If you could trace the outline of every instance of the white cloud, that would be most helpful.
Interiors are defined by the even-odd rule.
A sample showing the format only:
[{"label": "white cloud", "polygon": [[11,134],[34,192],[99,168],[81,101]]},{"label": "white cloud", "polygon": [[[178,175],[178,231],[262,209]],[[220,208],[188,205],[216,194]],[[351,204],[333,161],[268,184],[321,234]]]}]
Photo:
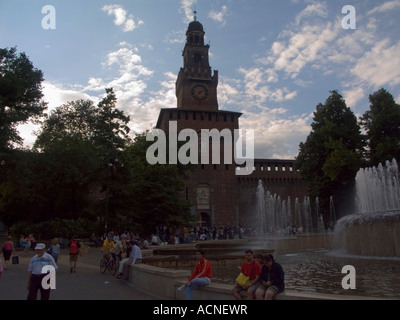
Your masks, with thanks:
[{"label": "white cloud", "polygon": [[220,11],[217,11],[213,10],[209,12],[208,17],[215,21],[220,23],[223,27],[226,23],[226,17],[229,13],[228,12],[228,7],[225,5],[223,5]]},{"label": "white cloud", "polygon": [[224,109],[224,105],[231,104],[235,104],[239,102],[240,100],[240,92],[237,87],[238,87],[238,81],[230,81],[233,83],[228,83],[229,79],[224,79],[219,83],[218,88],[218,100],[220,108]]},{"label": "white cloud", "polygon": [[289,32],[290,37],[286,42],[280,41],[273,44],[271,49],[269,62],[273,62],[275,70],[282,70],[295,79],[298,75],[307,65],[319,62],[329,50],[330,43],[337,37],[338,27],[336,27],[330,22],[325,22],[325,24],[307,25],[303,26],[298,32]]},{"label": "white cloud", "polygon": [[324,2],[317,2],[310,5],[309,5],[296,16],[295,23],[297,25],[299,25],[304,18],[315,17],[315,16],[325,18],[327,17],[327,12],[328,12],[326,3]]},{"label": "white cloud", "polygon": [[396,8],[400,8],[400,0],[393,0],[395,1],[390,1],[382,4],[369,11],[369,12],[366,14],[371,15],[378,13],[389,12],[395,10]]},{"label": "white cloud", "polygon": [[[100,100],[96,97],[91,96],[83,92],[81,87],[79,86],[75,89],[68,89],[59,84],[44,81],[42,84],[43,101],[47,102],[47,108],[46,113],[49,114],[53,110],[62,105],[72,101],[81,100],[79,99],[85,100],[89,99],[96,103]],[[17,126],[21,137],[24,141],[23,143],[25,147],[32,147],[36,139],[36,137],[34,133],[41,129],[40,125],[38,125],[28,122],[28,123]]]},{"label": "white cloud", "polygon": [[181,0],[181,6],[179,11],[182,12],[183,10],[184,14],[184,23],[188,23],[192,21],[193,21],[195,4],[197,3],[197,0]]},{"label": "white cloud", "polygon": [[254,129],[255,139],[255,158],[269,158],[292,159],[298,154],[299,148],[299,143],[305,140],[310,131],[310,127],[309,122],[311,118],[310,116],[304,115],[291,119],[283,119],[282,110],[277,109],[277,112],[265,111],[258,113],[254,113],[247,111],[245,113],[240,119],[240,127],[243,129]]},{"label": "white cloud", "polygon": [[114,15],[115,17],[114,24],[118,26],[122,26],[122,30],[125,32],[132,31],[138,27],[136,26],[138,26],[144,23],[142,20],[138,20],[136,23],[132,15],[128,15],[127,11],[124,9],[119,5],[114,4],[112,5],[107,5],[103,6],[102,10],[106,12],[107,12],[108,15]]},{"label": "white cloud", "polygon": [[362,100],[365,96],[365,91],[363,88],[359,87],[354,89],[346,90],[343,92],[343,96],[346,102],[346,105],[349,107],[354,108],[360,100]]},{"label": "white cloud", "polygon": [[369,84],[374,86],[376,88],[386,85],[396,85],[400,84],[400,41],[390,47],[390,39],[383,39],[375,44],[371,50],[367,52],[359,59],[354,67],[350,70],[353,75]]},{"label": "white cloud", "polygon": [[239,68],[239,71],[244,77],[245,92],[248,97],[247,99],[254,99],[256,104],[260,104],[268,100],[276,102],[280,102],[293,99],[297,95],[297,91],[291,91],[285,87],[276,89],[272,89],[265,83],[272,82],[276,82],[277,78],[276,73],[271,69],[264,69],[254,67],[256,68],[249,69]]},{"label": "white cloud", "polygon": [[89,99],[94,101],[98,100],[94,97],[89,95],[82,91],[82,87],[78,86],[75,90],[70,88],[68,89],[59,84],[53,83],[44,80],[43,85],[43,89],[42,91],[44,95],[43,100],[48,103],[48,108],[46,112],[48,112],[68,102],[82,99],[84,100]]}]

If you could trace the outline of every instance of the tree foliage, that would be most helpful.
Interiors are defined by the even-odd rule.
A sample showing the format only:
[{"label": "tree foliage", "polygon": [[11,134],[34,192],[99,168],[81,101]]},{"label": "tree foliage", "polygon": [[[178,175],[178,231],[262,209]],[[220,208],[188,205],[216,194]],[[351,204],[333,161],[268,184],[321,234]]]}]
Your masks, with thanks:
[{"label": "tree foliage", "polygon": [[366,131],[366,135],[368,140],[368,148],[366,152],[368,162],[368,166],[375,166],[388,160],[392,160],[393,158],[400,159],[400,106],[395,101],[393,97],[389,92],[382,88],[369,96],[370,109],[364,113],[360,120]]},{"label": "tree foliage", "polygon": [[147,233],[154,232],[159,225],[188,225],[192,218],[189,211],[189,205],[188,201],[184,199],[184,186],[185,170],[190,169],[189,167],[179,165],[161,164],[150,165],[146,159],[146,151],[152,142],[146,141],[146,133],[136,136],[133,144],[126,150],[126,156],[129,162],[130,187],[132,196],[131,201],[132,210],[131,215],[134,220],[145,227]]},{"label": "tree foliage", "polygon": [[43,97],[41,84],[44,79],[41,71],[33,67],[32,63],[24,52],[17,55],[15,47],[8,49],[0,49],[0,152],[12,148],[14,143],[21,144],[22,140],[17,130],[17,125],[24,123],[30,120],[38,119],[43,113],[46,108],[46,104],[42,100]]},{"label": "tree foliage", "polygon": [[146,151],[151,142],[146,141],[145,134],[137,136],[133,142],[129,136],[128,117],[120,110],[116,108],[116,98],[112,89],[106,89],[106,95],[96,107],[91,100],[80,100],[68,102],[52,111],[43,124],[32,151],[15,151],[7,160],[7,165],[0,168],[4,178],[0,183],[0,219],[8,225],[26,221],[23,226],[64,219],[76,220],[83,217],[91,220],[104,231],[105,226],[110,230],[134,229],[145,234],[154,232],[159,225],[187,225],[191,218],[187,201],[182,198],[184,170],[181,165],[149,165],[146,159]]},{"label": "tree foliage", "polygon": [[300,151],[295,161],[295,165],[300,171],[304,179],[308,182],[310,189],[310,196],[314,198],[319,197],[322,213],[328,214],[330,196],[335,196],[338,202],[341,197],[343,200],[343,191],[347,190],[346,186],[351,186],[354,181],[355,176],[361,165],[363,149],[363,139],[361,133],[361,129],[353,112],[347,107],[345,102],[341,95],[336,91],[332,91],[325,104],[318,104],[314,113],[313,123],[311,124],[312,130],[305,142],[300,143]]}]

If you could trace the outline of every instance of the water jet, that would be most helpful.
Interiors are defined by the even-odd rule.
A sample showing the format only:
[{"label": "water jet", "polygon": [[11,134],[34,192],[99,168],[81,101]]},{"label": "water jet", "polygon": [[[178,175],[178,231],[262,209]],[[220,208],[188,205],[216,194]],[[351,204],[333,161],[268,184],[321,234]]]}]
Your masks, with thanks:
[{"label": "water jet", "polygon": [[355,207],[356,213],[344,216],[338,220],[335,229],[335,247],[340,248],[344,248],[348,253],[367,256],[394,257],[400,257],[400,188],[398,167],[396,159],[377,166],[358,170],[356,177],[356,188]]}]

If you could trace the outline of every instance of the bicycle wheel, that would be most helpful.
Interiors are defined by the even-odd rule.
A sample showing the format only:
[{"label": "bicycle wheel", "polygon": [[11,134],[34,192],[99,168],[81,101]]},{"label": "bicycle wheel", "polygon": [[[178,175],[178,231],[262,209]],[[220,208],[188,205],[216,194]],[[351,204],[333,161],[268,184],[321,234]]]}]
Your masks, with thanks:
[{"label": "bicycle wheel", "polygon": [[104,258],[102,258],[100,262],[100,270],[102,273],[106,273],[105,272],[107,268],[107,260]]},{"label": "bicycle wheel", "polygon": [[118,269],[118,263],[113,259],[111,259],[109,263],[109,265],[108,269],[110,273],[110,274],[115,275]]}]

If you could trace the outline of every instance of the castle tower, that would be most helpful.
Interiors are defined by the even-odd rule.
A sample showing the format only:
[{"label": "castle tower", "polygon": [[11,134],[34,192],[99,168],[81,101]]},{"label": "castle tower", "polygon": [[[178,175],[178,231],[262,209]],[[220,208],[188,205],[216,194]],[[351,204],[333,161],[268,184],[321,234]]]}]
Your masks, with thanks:
[{"label": "castle tower", "polygon": [[189,24],[186,34],[186,43],[182,53],[183,59],[183,68],[181,68],[176,82],[177,108],[218,111],[217,95],[218,75],[218,71],[214,71],[212,76],[212,70],[209,64],[209,45],[204,45],[204,39],[205,33],[202,24],[196,20]]},{"label": "castle tower", "polygon": [[199,143],[202,130],[211,130],[216,129],[218,133],[227,128],[232,134],[231,140],[221,137],[217,138],[220,143],[220,158],[218,163],[213,163],[212,154],[212,142],[210,137],[209,150],[210,158],[207,164],[200,160],[204,146],[199,147],[199,160],[195,170],[188,173],[189,177],[186,181],[184,196],[191,204],[191,211],[199,225],[216,226],[237,226],[239,221],[238,182],[235,173],[236,168],[232,151],[231,162],[224,158],[224,147],[226,143],[230,143],[233,152],[233,142],[234,130],[239,128],[239,117],[243,114],[236,112],[232,112],[219,110],[217,97],[218,71],[212,72],[209,62],[209,45],[204,44],[205,33],[202,25],[195,17],[193,21],[189,23],[186,35],[186,42],[182,53],[183,59],[183,66],[179,72],[176,83],[177,108],[167,108],[161,109],[156,127],[168,132],[171,121],[176,122],[178,133],[183,129],[192,129],[198,134]]}]

